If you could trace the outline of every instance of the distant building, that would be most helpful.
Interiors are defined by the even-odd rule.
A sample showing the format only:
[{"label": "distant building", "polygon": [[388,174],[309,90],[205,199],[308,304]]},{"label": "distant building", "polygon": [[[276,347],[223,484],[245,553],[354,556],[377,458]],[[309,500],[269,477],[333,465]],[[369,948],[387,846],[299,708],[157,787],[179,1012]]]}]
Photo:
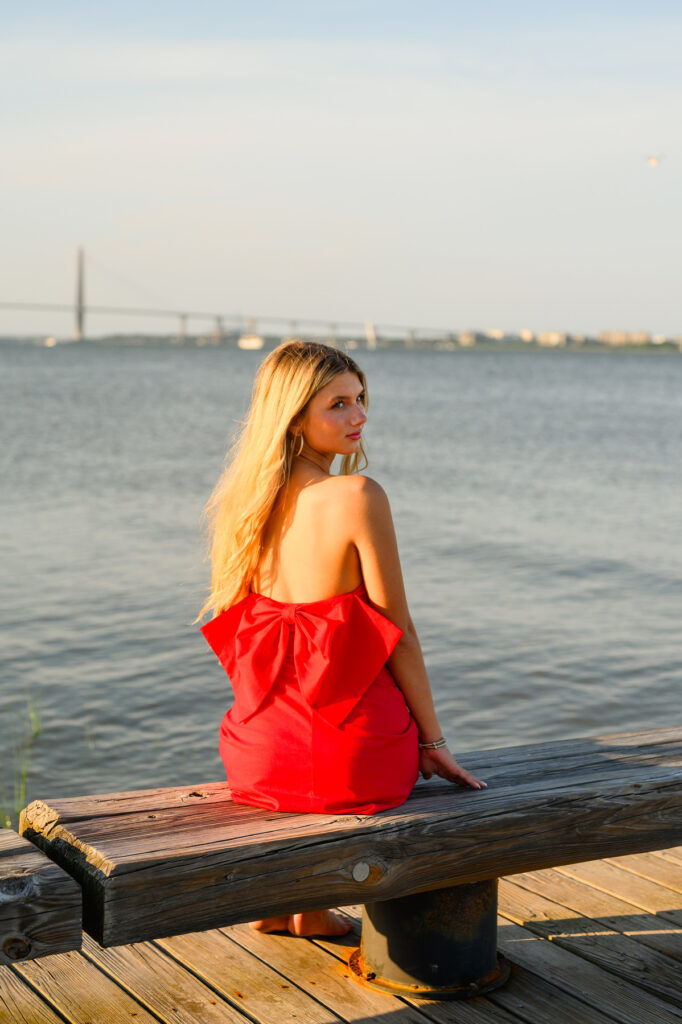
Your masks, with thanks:
[{"label": "distant building", "polygon": [[555,331],[538,332],[536,338],[537,344],[544,347],[550,347],[565,346],[566,342],[566,333]]},{"label": "distant building", "polygon": [[641,345],[650,343],[651,337],[648,332],[640,331],[633,331],[614,330],[610,331],[603,331],[598,335],[598,339],[601,343],[613,346]]},{"label": "distant building", "polygon": [[527,329],[523,329],[519,332],[519,336],[523,342],[528,343],[533,341],[535,336],[533,331]]}]

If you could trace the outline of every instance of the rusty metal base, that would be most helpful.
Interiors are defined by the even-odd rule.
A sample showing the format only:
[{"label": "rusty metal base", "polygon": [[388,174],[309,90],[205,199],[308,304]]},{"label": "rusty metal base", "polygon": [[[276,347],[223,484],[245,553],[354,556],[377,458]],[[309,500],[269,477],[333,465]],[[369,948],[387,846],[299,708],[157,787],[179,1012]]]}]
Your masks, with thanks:
[{"label": "rusty metal base", "polygon": [[366,970],[362,961],[360,948],[351,953],[349,964],[352,977],[362,984],[374,989],[401,996],[414,995],[424,998],[448,1000],[473,998],[487,993],[505,984],[510,975],[511,965],[502,954],[497,954],[495,970],[488,975],[465,986],[453,987],[432,987],[419,985],[418,983],[406,984],[379,977],[373,972]]},{"label": "rusty metal base", "polygon": [[480,995],[504,984],[509,977],[510,967],[505,958],[497,954],[497,879],[470,884],[460,885],[366,905],[364,909],[361,947],[351,954],[349,965],[354,978],[371,987],[403,995],[412,994],[430,998],[459,999]]}]

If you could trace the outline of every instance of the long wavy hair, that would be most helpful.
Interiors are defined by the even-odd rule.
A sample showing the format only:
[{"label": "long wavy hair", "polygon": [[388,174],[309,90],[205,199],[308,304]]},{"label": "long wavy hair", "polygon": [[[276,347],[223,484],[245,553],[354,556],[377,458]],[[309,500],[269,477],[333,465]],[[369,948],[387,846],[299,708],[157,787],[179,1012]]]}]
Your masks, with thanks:
[{"label": "long wavy hair", "polygon": [[[295,442],[291,421],[304,412],[310,399],[338,375],[348,371],[357,375],[364,390],[367,406],[367,388],[364,374],[354,360],[341,350],[317,342],[290,340],[279,345],[264,360],[255,379],[249,410],[227,455],[222,473],[202,513],[212,571],[210,592],[195,622],[208,612],[217,614],[246,595],[260,560],[264,530],[276,499],[290,478]],[[367,467],[367,457],[361,441],[358,452],[341,457],[340,474],[351,474]]]}]

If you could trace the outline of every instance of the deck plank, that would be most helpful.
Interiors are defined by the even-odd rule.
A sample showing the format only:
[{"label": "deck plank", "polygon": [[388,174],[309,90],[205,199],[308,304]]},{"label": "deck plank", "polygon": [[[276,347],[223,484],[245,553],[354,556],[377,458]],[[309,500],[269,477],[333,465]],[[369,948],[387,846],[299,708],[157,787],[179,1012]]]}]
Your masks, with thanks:
[{"label": "deck plank", "polygon": [[79,952],[69,952],[19,964],[14,968],[41,997],[70,1024],[131,1024],[132,1019],[137,1024],[158,1024],[158,1020],[120,986],[101,971]]},{"label": "deck plank", "polygon": [[674,959],[682,961],[682,928],[646,912],[639,912],[629,903],[589,885],[583,880],[579,881],[551,868],[546,870],[510,876],[507,880],[564,906],[582,917],[595,923],[595,928],[600,924],[609,930],[623,934]]},{"label": "deck plank", "polygon": [[89,937],[84,936],[83,953],[142,1004],[164,1021],[171,1021],[175,1024],[235,1024],[245,1024],[248,1020],[238,1009],[224,1000],[207,985],[152,943],[148,942],[104,949]]},{"label": "deck plank", "polygon": [[277,1024],[295,1019],[298,1024],[331,1024],[340,1018],[297,985],[229,939],[227,935],[218,929],[155,940],[155,944],[175,958],[178,962],[194,973],[233,1005],[240,1006],[249,1017],[260,1024]]},{"label": "deck plank", "polygon": [[42,1000],[40,996],[23,981],[18,974],[9,967],[0,966],[0,1024],[63,1024],[63,1019],[57,1015],[53,1009]]},{"label": "deck plank", "polygon": [[649,880],[665,886],[678,894],[682,894],[682,866],[650,853],[639,853],[641,854],[606,858],[608,862]]},{"label": "deck plank", "polygon": [[543,979],[550,979],[553,985],[620,1024],[678,1024],[682,1019],[682,1010],[630,983],[609,973],[596,964],[534,933],[528,929],[501,917],[499,921],[499,948],[510,960]]},{"label": "deck plank", "polygon": [[624,867],[605,861],[596,861],[564,866],[558,869],[560,873],[579,880],[584,880],[595,887],[620,898],[636,907],[649,913],[655,914],[663,920],[682,928],[682,902],[679,895],[663,885],[637,874],[627,871]]},{"label": "deck plank", "polygon": [[506,918],[595,964],[614,975],[665,999],[682,1010],[682,992],[679,962],[657,951],[641,945],[629,937],[581,915],[563,905],[507,880],[500,882],[499,903],[500,913]]},{"label": "deck plank", "polygon": [[681,847],[657,851],[655,851],[655,855],[666,860],[671,860],[674,862],[682,865],[682,847]]},{"label": "deck plank", "polygon": [[614,1024],[614,1018],[589,1005],[553,984],[549,980],[539,977],[517,964],[514,968],[510,984],[490,994],[489,998],[495,1005],[500,1006],[514,1013],[522,1020],[531,1024]]},{"label": "deck plank", "polygon": [[328,944],[336,952],[336,956],[310,940],[302,940],[286,934],[263,934],[255,932],[247,925],[238,925],[221,930],[233,941],[314,995],[317,999],[344,1020],[351,1021],[390,1014],[391,1024],[426,1024],[427,1018],[417,1010],[407,1006],[394,996],[359,985],[351,976],[346,961],[349,950],[356,948],[359,943],[359,935],[329,940]]}]

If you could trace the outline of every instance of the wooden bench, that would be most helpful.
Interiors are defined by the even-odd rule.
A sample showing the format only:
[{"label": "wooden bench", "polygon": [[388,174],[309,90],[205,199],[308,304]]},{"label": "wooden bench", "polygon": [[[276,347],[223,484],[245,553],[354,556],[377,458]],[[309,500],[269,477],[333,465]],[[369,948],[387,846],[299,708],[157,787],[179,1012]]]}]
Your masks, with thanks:
[{"label": "wooden bench", "polygon": [[10,829],[4,827],[0,832],[0,964],[6,965],[22,960],[33,959],[50,954],[80,949],[82,934],[82,906],[81,887],[67,873],[29,842]]},{"label": "wooden bench", "polygon": [[232,804],[228,786],[222,783],[33,802],[23,811],[19,830],[80,883],[83,891],[84,927],[103,947],[212,928],[283,913],[353,903],[365,903],[362,945],[350,962],[359,979],[376,986],[443,997],[484,992],[505,980],[505,964],[496,954],[495,912],[498,876],[576,862],[656,849],[682,843],[682,727],[474,752],[461,757],[462,764],[489,783],[486,791],[464,790],[438,780],[420,783],[403,806],[370,817],[277,813]]}]

